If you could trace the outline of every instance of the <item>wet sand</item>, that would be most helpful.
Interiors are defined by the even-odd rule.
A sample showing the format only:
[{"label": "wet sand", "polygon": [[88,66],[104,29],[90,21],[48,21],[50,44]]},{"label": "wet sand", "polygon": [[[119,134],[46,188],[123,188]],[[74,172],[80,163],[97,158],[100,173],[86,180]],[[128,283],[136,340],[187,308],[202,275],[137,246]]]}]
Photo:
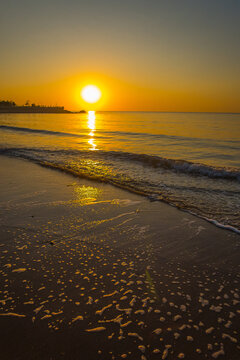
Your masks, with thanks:
[{"label": "wet sand", "polygon": [[217,228],[213,225],[163,203],[151,202],[144,198],[104,184],[80,179],[21,160],[0,157],[0,211],[1,215],[0,246],[1,255],[0,282],[0,338],[1,360],[91,359],[217,359],[240,360],[239,328],[240,312],[239,274],[240,264],[240,236],[234,233]]}]

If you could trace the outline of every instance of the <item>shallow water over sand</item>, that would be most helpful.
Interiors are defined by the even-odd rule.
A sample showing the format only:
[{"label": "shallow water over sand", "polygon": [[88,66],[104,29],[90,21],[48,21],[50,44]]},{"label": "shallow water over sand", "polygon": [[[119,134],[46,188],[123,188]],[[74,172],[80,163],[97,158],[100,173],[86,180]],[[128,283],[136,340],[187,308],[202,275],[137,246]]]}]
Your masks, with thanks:
[{"label": "shallow water over sand", "polygon": [[234,233],[218,229],[202,220],[158,202],[151,203],[144,198],[102,183],[78,179],[22,161],[0,157],[1,166],[5,171],[0,178],[1,201],[0,206],[1,217],[0,222],[1,228],[0,245],[1,253],[0,282],[0,336],[1,360],[24,360],[75,359],[82,358],[92,360],[137,359],[146,360],[190,358],[194,360],[213,358],[238,360],[240,351],[238,343],[239,333],[239,237]]},{"label": "shallow water over sand", "polygon": [[128,113],[123,112],[95,113],[91,112],[87,114],[68,114],[64,115],[46,114],[0,114],[0,131],[2,140],[0,152],[5,155],[18,156],[80,176],[106,182],[147,196],[152,200],[161,200],[205,218],[218,224],[240,229],[240,150],[239,146],[240,120],[240,115],[236,114],[165,113]]}]

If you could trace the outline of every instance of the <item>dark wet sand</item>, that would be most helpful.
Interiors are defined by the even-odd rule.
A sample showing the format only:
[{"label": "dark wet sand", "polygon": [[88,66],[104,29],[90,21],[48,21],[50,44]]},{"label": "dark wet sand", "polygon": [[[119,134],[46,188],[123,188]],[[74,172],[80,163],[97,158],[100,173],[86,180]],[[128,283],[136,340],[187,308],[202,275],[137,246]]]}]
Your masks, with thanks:
[{"label": "dark wet sand", "polygon": [[239,274],[240,264],[240,238],[237,234],[220,229],[202,220],[162,203],[152,203],[144,198],[107,185],[79,179],[25,161],[0,157],[0,209],[1,217],[0,244],[1,258],[0,279],[0,359],[5,360],[106,359],[219,359],[240,360],[239,328],[240,312]]}]

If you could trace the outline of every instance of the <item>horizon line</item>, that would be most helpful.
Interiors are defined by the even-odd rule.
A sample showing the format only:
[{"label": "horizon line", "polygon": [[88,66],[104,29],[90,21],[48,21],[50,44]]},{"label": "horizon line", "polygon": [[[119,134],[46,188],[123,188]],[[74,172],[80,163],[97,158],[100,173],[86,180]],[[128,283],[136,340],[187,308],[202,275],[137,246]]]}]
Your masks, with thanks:
[{"label": "horizon line", "polygon": [[[95,112],[132,112],[143,112],[148,113],[146,112],[157,113],[201,113],[218,114],[236,114],[236,115],[240,114],[240,112],[233,112],[209,111],[170,111],[152,110],[95,110]],[[87,110],[87,112],[90,111],[92,110]],[[72,112],[74,112],[73,110]]]}]

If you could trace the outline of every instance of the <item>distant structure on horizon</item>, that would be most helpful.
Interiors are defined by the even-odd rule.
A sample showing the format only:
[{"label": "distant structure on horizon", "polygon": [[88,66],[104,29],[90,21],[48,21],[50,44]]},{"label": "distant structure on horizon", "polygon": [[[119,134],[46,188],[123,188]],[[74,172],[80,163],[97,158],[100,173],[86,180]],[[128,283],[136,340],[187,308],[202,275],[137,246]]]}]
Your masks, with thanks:
[{"label": "distant structure on horizon", "polygon": [[13,101],[6,100],[8,101],[2,100],[4,101],[0,101],[0,113],[71,113],[71,111],[67,110],[64,109],[64,106],[51,106],[39,105],[33,104],[35,103],[29,104],[27,101],[26,104],[22,106],[19,106]]}]

